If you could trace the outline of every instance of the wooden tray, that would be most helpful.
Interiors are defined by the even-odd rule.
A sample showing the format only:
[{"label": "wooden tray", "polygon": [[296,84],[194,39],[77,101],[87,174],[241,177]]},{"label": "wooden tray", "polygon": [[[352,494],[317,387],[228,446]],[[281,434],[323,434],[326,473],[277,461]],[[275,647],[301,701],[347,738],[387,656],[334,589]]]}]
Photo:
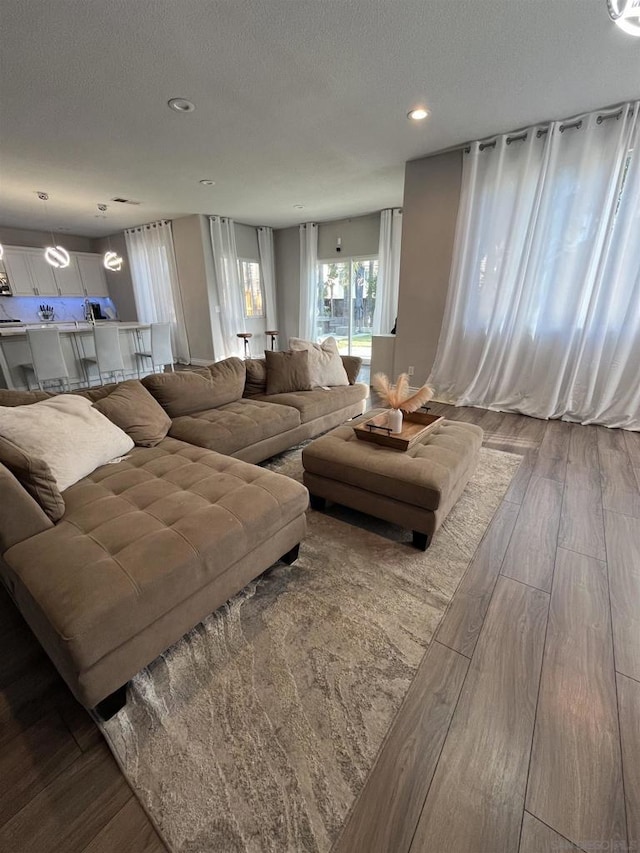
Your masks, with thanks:
[{"label": "wooden tray", "polygon": [[356,436],[359,440],[366,441],[397,450],[406,451],[421,440],[428,434],[436,429],[444,419],[443,417],[419,411],[411,413],[403,413],[403,428],[401,432],[396,434],[390,434],[381,429],[372,429],[371,426],[387,426],[387,412],[385,411],[353,427]]}]

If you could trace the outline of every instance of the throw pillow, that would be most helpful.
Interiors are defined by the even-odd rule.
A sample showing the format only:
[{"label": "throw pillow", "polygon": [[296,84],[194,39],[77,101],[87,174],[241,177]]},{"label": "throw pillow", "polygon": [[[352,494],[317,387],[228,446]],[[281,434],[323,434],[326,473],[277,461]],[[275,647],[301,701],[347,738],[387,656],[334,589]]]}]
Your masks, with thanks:
[{"label": "throw pillow", "polygon": [[266,363],[265,359],[245,359],[246,373],[246,381],[243,396],[248,397],[266,394]]},{"label": "throw pillow", "polygon": [[356,383],[359,372],[362,365],[362,358],[355,356],[341,356],[341,357],[350,385],[354,385]]},{"label": "throw pillow", "polygon": [[109,395],[95,402],[94,407],[126,433],[138,446],[153,447],[165,438],[171,426],[171,419],[159,404],[138,380],[129,380],[115,386]]},{"label": "throw pillow", "polygon": [[65,511],[65,503],[48,464],[43,460],[32,456],[20,447],[6,438],[0,437],[0,461],[13,475],[27,492],[36,501],[51,520],[55,522],[61,518]]},{"label": "throw pillow", "polygon": [[143,378],[142,383],[165,410],[170,417],[174,418],[215,408],[242,398],[246,377],[244,361],[235,356],[202,368],[150,375]]},{"label": "throw pillow", "polygon": [[312,388],[310,377],[307,351],[296,351],[274,352],[266,350],[265,354],[267,383],[266,384],[266,395],[308,390]]},{"label": "throw pillow", "polygon": [[337,342],[332,336],[319,343],[315,343],[297,338],[290,338],[289,343],[290,349],[296,351],[309,351],[309,370],[312,387],[327,387],[349,385],[349,380],[340,356],[338,350]]},{"label": "throw pillow", "polygon": [[92,406],[90,400],[73,395],[63,395],[31,405],[12,407],[0,407],[0,435],[19,447],[29,456],[47,464],[60,493],[99,467],[129,452],[134,445],[131,438]]}]

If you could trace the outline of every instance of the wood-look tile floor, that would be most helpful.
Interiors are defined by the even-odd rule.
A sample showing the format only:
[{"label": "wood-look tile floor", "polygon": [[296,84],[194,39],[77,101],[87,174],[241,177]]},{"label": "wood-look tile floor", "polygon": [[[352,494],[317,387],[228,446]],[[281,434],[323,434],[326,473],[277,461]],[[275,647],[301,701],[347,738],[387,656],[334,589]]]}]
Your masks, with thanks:
[{"label": "wood-look tile floor", "polygon": [[[334,847],[334,853],[526,853],[605,850],[640,851],[640,434],[434,404],[433,409],[451,419],[478,423],[485,431],[485,446],[522,454],[523,462],[474,557],[425,656],[388,737]],[[45,853],[156,853],[165,849],[128,786],[94,724],[69,693],[4,592],[0,602],[0,851]]]}]

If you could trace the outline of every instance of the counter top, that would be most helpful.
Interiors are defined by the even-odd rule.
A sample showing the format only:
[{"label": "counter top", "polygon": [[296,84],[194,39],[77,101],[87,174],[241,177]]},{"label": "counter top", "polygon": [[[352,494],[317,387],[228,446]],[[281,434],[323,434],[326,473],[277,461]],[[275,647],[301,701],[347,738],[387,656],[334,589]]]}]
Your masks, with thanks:
[{"label": "counter top", "polygon": [[[55,328],[62,334],[86,333],[92,331],[94,324],[89,322],[60,321],[61,322],[39,323],[4,323],[0,324],[0,337],[12,337],[26,334],[27,329],[44,328]],[[118,327],[119,331],[132,331],[149,328],[149,324],[144,324],[131,322],[107,321],[96,321],[96,325],[114,325]]]}]

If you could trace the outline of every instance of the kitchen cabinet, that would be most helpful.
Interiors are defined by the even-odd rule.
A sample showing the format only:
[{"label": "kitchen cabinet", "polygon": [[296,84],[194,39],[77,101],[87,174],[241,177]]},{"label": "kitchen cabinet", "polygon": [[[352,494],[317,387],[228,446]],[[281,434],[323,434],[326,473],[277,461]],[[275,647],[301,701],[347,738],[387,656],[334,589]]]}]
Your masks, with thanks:
[{"label": "kitchen cabinet", "polygon": [[63,269],[54,268],[45,260],[43,248],[17,247],[5,246],[4,262],[12,294],[18,296],[57,296],[108,297],[109,293],[102,255],[80,252],[70,252],[70,265]]},{"label": "kitchen cabinet", "polygon": [[54,269],[44,258],[43,250],[31,250],[26,253],[33,283],[35,294],[41,296],[58,296],[59,292],[54,273]]},{"label": "kitchen cabinet", "polygon": [[106,278],[106,273],[103,263],[103,256],[85,253],[77,253],[76,255],[84,292],[88,297],[105,297],[109,296]]},{"label": "kitchen cabinet", "polygon": [[27,254],[23,251],[18,250],[10,247],[5,247],[4,260],[4,264],[12,294],[18,296],[26,295],[33,296],[35,292],[34,286],[29,266]]},{"label": "kitchen cabinet", "polygon": [[71,254],[69,266],[63,269],[54,269],[54,275],[60,296],[73,296],[84,295],[83,287],[77,257]]}]

